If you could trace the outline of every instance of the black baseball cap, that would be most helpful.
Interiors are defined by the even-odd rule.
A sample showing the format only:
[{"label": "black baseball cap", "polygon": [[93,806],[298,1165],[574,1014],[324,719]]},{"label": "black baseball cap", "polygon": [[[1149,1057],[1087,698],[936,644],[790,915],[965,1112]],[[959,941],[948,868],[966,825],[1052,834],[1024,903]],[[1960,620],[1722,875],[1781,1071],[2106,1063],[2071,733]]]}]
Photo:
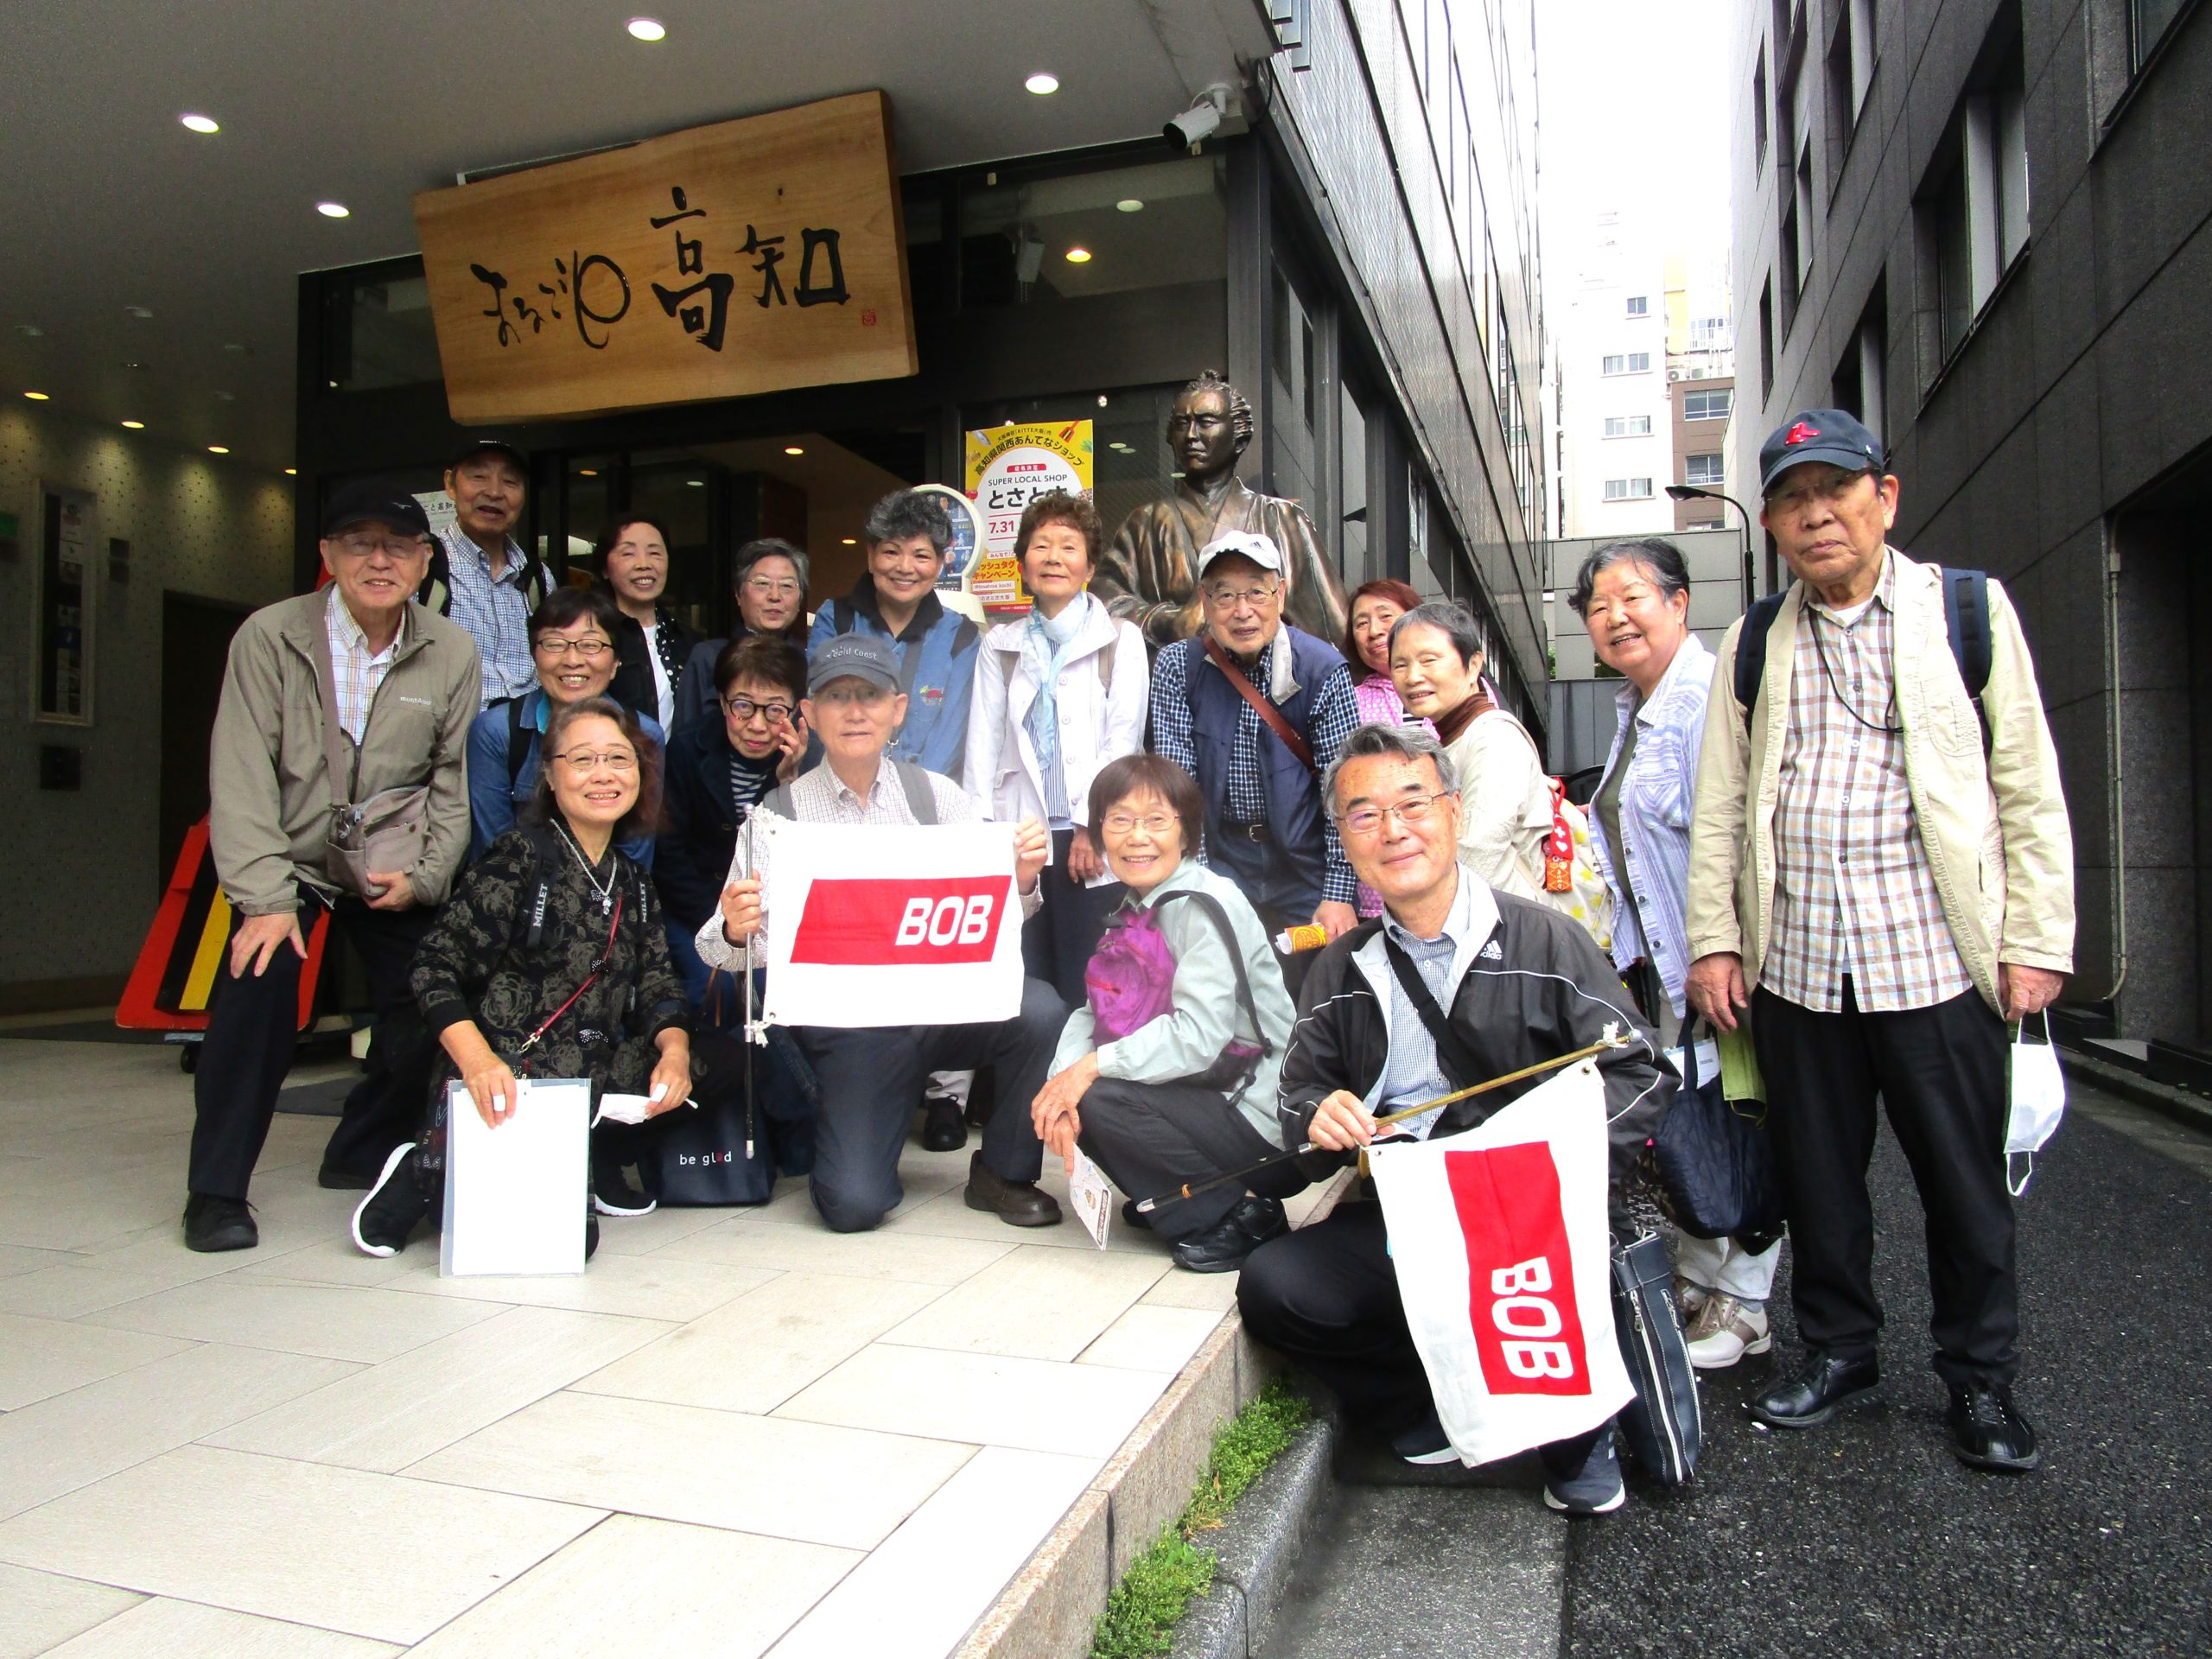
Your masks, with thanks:
[{"label": "black baseball cap", "polygon": [[1874,434],[1855,417],[1840,410],[1818,409],[1801,411],[1768,436],[1760,450],[1761,493],[1770,492],[1780,474],[1790,467],[1810,461],[1826,463],[1855,472],[1886,467],[1886,451]]},{"label": "black baseball cap", "polygon": [[326,540],[356,524],[374,522],[427,539],[432,533],[425,511],[414,495],[386,480],[363,480],[345,486],[335,493],[324,517],[321,535]]},{"label": "black baseball cap", "polygon": [[511,461],[528,478],[531,467],[529,455],[514,443],[497,436],[484,435],[470,438],[448,461],[448,470],[456,469],[467,461],[487,454],[496,454]]}]

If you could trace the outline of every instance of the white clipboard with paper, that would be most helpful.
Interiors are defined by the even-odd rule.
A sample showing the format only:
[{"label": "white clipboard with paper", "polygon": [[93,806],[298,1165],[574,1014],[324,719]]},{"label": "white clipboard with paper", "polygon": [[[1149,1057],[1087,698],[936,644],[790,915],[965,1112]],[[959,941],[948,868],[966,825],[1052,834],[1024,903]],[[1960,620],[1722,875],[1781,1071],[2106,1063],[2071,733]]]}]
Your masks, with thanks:
[{"label": "white clipboard with paper", "polygon": [[457,1081],[448,1086],[444,1224],[439,1267],[442,1276],[575,1274],[583,1272],[591,1087],[588,1079],[519,1080],[517,1110],[496,1128],[486,1125],[465,1087]]}]

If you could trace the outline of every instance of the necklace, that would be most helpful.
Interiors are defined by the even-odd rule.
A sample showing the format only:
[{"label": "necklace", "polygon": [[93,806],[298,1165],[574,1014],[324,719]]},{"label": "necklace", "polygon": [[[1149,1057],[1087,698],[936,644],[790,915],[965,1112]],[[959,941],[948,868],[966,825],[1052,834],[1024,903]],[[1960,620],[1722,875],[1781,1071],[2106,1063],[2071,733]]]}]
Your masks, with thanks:
[{"label": "necklace", "polygon": [[616,880],[616,869],[611,866],[607,879],[603,884],[596,875],[591,864],[566,826],[556,822],[555,826],[564,842],[575,855],[588,882],[599,896],[603,915],[610,910],[613,901],[613,889]]},{"label": "necklace", "polygon": [[1817,654],[1832,691],[1840,704],[1862,726],[1885,735],[1901,735],[1903,727],[1887,724],[1888,710],[1895,708],[1897,696],[1893,670],[1890,697],[1882,723],[1868,720],[1842,691],[1827,653],[1820,626],[1824,619],[1817,609],[1808,607],[1806,613],[1809,619]]}]

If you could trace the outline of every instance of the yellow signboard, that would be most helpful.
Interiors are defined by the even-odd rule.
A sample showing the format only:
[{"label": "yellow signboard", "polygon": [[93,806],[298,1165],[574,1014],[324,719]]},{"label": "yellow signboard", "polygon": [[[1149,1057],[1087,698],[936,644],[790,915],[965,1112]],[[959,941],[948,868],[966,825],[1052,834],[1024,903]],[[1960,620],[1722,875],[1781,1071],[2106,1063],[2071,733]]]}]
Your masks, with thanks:
[{"label": "yellow signboard", "polygon": [[1071,422],[1006,425],[966,434],[966,489],[982,516],[984,543],[969,591],[989,611],[1027,610],[1031,601],[1021,583],[1015,540],[1023,511],[1036,498],[1055,491],[1089,493],[1093,482],[1093,422],[1084,419]]},{"label": "yellow signboard", "polygon": [[459,423],[556,417],[747,395],[785,388],[906,376],[917,372],[899,190],[885,95],[872,91],[665,136],[615,150],[418,195],[414,205],[450,410]]}]

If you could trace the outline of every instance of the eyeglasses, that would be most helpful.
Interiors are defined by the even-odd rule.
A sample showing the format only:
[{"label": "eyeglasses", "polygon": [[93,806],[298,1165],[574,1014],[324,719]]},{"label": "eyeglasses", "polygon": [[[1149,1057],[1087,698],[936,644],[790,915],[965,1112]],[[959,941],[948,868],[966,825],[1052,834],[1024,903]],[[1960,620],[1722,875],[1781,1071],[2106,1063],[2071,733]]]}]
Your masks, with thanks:
[{"label": "eyeglasses", "polygon": [[561,753],[556,757],[577,772],[586,773],[601,767],[620,775],[635,770],[639,763],[636,755],[631,751],[596,751],[582,747]]},{"label": "eyeglasses", "polygon": [[1255,609],[1263,607],[1278,596],[1280,586],[1272,585],[1267,588],[1240,590],[1209,587],[1204,591],[1208,603],[1227,612],[1232,612],[1248,606]]},{"label": "eyeglasses", "polygon": [[392,559],[402,560],[415,556],[423,550],[424,543],[420,537],[397,536],[379,537],[365,535],[348,535],[334,538],[334,544],[348,557],[365,560],[381,550]]},{"label": "eyeglasses", "polygon": [[576,639],[566,639],[543,636],[532,643],[536,654],[552,659],[572,655],[588,662],[595,660],[612,648],[611,642],[596,636]]},{"label": "eyeglasses", "polygon": [[797,581],[788,578],[779,579],[759,575],[747,577],[741,585],[742,590],[762,597],[796,597],[802,589]]},{"label": "eyeglasses", "polygon": [[874,706],[888,699],[893,694],[886,689],[871,683],[849,683],[831,686],[814,695],[814,702],[833,708],[850,705]]},{"label": "eyeglasses", "polygon": [[759,702],[742,696],[734,696],[722,699],[724,707],[730,715],[741,722],[748,722],[758,714],[772,725],[779,725],[789,721],[794,712],[793,704],[779,701]]},{"label": "eyeglasses", "polygon": [[1380,832],[1386,817],[1395,815],[1401,823],[1409,828],[1427,823],[1434,816],[1439,802],[1454,797],[1455,792],[1440,792],[1433,795],[1411,797],[1386,806],[1362,806],[1347,814],[1342,823],[1345,831],[1364,836]]},{"label": "eyeglasses", "polygon": [[1120,812],[1110,812],[1103,818],[1101,827],[1105,832],[1119,836],[1124,836],[1141,830],[1150,837],[1163,837],[1179,827],[1179,819],[1172,815],[1158,814],[1139,817]]}]

